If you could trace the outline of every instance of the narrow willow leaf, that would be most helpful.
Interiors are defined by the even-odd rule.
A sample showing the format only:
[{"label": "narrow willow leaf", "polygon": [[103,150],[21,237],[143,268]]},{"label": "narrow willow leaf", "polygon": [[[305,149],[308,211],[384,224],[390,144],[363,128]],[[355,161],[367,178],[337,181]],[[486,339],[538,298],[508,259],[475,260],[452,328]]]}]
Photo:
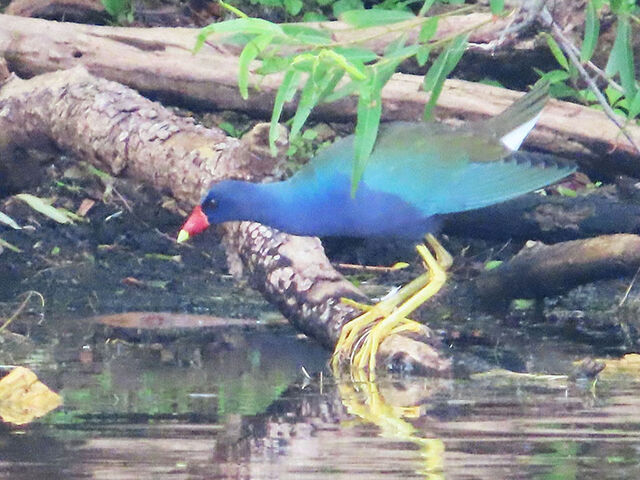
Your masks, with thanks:
[{"label": "narrow willow leaf", "polygon": [[239,57],[238,76],[238,88],[243,99],[248,99],[249,69],[251,62],[256,59],[259,54],[270,44],[273,38],[273,34],[266,34],[258,36],[249,42],[242,51]]},{"label": "narrow willow leaf", "polygon": [[387,45],[384,50],[384,54],[385,56],[394,54],[397,51],[403,48],[406,44],[408,36],[406,32],[398,36],[395,40],[394,40]]},{"label": "narrow willow leaf", "polygon": [[435,0],[425,0],[420,10],[418,15],[420,16],[424,16],[435,2]]},{"label": "narrow willow leaf", "polygon": [[423,117],[425,121],[431,120],[433,115],[433,110],[442,91],[446,75],[443,75],[437,78],[436,82],[431,90],[431,94],[429,99],[425,106],[424,110]]},{"label": "narrow willow leaf", "polygon": [[197,53],[202,47],[208,36],[214,33],[229,34],[234,34],[241,35],[242,39],[247,37],[245,36],[262,35],[269,34],[274,36],[285,36],[283,30],[279,25],[262,19],[257,18],[245,17],[211,24],[202,28],[196,38],[196,42],[193,49],[193,53]]},{"label": "narrow willow leaf", "polygon": [[17,230],[21,229],[21,228],[14,219],[7,215],[2,212],[0,212],[0,223],[2,223],[12,228]]},{"label": "narrow willow leaf", "polygon": [[324,101],[328,103],[333,102],[350,95],[354,94],[359,88],[361,82],[357,81],[350,81],[341,87],[335,90],[324,98]]},{"label": "narrow willow leaf", "polygon": [[294,56],[273,56],[262,58],[262,64],[254,71],[261,75],[266,75],[278,72],[286,71],[291,64],[293,60]]},{"label": "narrow willow leaf", "polygon": [[342,69],[354,80],[363,80],[366,78],[366,74],[363,68],[349,61],[343,56],[333,50],[325,50],[321,52],[320,57],[323,62],[328,61],[335,64]]},{"label": "narrow willow leaf", "polygon": [[540,81],[545,80],[543,81],[548,81],[550,85],[556,84],[565,80],[569,78],[569,74],[568,71],[556,69],[558,70],[553,70],[544,74],[540,79]]},{"label": "narrow willow leaf", "polygon": [[555,40],[550,34],[544,33],[544,36],[548,46],[549,46],[551,52],[556,60],[565,70],[569,70],[569,64],[567,59],[562,50]]},{"label": "narrow willow leaf", "polygon": [[2,247],[12,251],[16,253],[21,253],[22,251],[20,248],[8,242],[1,238],[0,239],[0,247]]},{"label": "narrow willow leaf", "polygon": [[202,29],[201,32],[206,31],[213,33],[238,33],[259,35],[266,34],[277,35],[282,36],[284,33],[281,26],[275,23],[263,19],[248,17],[244,18],[234,19],[212,24]]},{"label": "narrow willow leaf", "polygon": [[640,90],[638,90],[635,96],[631,102],[628,111],[628,118],[633,119],[635,119],[640,113]]},{"label": "narrow willow leaf", "polygon": [[600,24],[597,11],[595,6],[593,0],[590,0],[587,5],[585,21],[585,28],[584,37],[581,49],[580,56],[581,62],[586,62],[591,59],[598,41],[600,26]]},{"label": "narrow willow leaf", "polygon": [[294,15],[294,16],[298,14],[304,5],[302,1],[300,0],[284,0],[284,5],[286,10],[290,15]]},{"label": "narrow willow leaf", "polygon": [[618,17],[616,38],[609,57],[605,70],[608,75],[613,75],[619,73],[621,83],[627,98],[635,98],[636,86],[634,71],[634,64],[633,53],[631,45],[631,26],[628,17],[624,16]]},{"label": "narrow willow leaf", "polygon": [[237,16],[241,18],[248,18],[248,15],[243,12],[234,6],[227,3],[222,0],[218,0],[218,2],[221,6]]},{"label": "narrow willow leaf", "polygon": [[399,63],[411,57],[415,56],[421,47],[417,44],[409,45],[401,48],[392,53],[385,55],[385,60],[391,61],[393,62],[397,60]]},{"label": "narrow willow leaf", "polygon": [[418,50],[416,54],[416,60],[419,66],[424,66],[427,62],[429,58],[432,49],[431,46],[427,45],[425,46],[421,46]]},{"label": "narrow willow leaf", "polygon": [[424,85],[424,90],[431,93],[430,97],[425,107],[423,117],[426,120],[430,120],[433,114],[433,110],[442,91],[444,83],[447,77],[457,65],[465,50],[467,43],[468,35],[464,34],[455,38],[439,56],[425,76]]},{"label": "narrow willow leaf", "polygon": [[497,260],[493,260],[485,263],[484,269],[485,271],[489,271],[494,269],[500,266],[503,262],[504,261]]},{"label": "narrow willow leaf", "polygon": [[427,72],[424,78],[423,83],[423,87],[426,92],[432,91],[439,79],[447,74],[443,74],[446,64],[448,53],[448,49],[445,49],[436,59],[431,66]]},{"label": "narrow willow leaf", "polygon": [[344,76],[345,75],[345,71],[341,69],[335,69],[334,73],[328,74],[329,78],[322,90],[319,97],[320,101],[325,101],[328,95],[332,93],[337,85]]},{"label": "narrow willow leaf", "polygon": [[290,137],[295,138],[299,133],[302,127],[313,109],[319,101],[322,94],[328,85],[332,82],[334,77],[327,70],[327,66],[320,64],[316,67],[315,72],[323,71],[323,75],[318,75],[312,74],[308,79],[302,90],[297,110],[294,116],[291,127]]},{"label": "narrow willow leaf", "polygon": [[407,11],[378,9],[370,9],[368,10],[352,10],[344,12],[340,15],[340,20],[356,28],[363,28],[375,26],[392,24],[417,18],[413,13]]},{"label": "narrow willow leaf", "polygon": [[351,184],[351,194],[354,198],[359,183],[365,170],[367,161],[373,149],[377,136],[382,110],[381,90],[375,87],[360,95],[357,110],[357,122],[355,130],[354,149],[354,157],[353,170]]},{"label": "narrow willow leaf", "polygon": [[28,194],[18,194],[13,196],[25,202],[33,209],[57,222],[63,224],[73,223],[71,219],[61,211],[47,203],[43,200],[35,196]]},{"label": "narrow willow leaf", "polygon": [[277,153],[277,148],[275,144],[279,135],[278,123],[280,119],[283,110],[284,104],[292,100],[298,87],[302,73],[297,70],[290,69],[286,73],[280,86],[276,94],[271,118],[269,134],[269,143],[271,153],[274,157]]},{"label": "narrow willow leaf", "polygon": [[422,26],[418,38],[419,42],[423,43],[427,42],[432,39],[435,34],[437,30],[439,18],[438,16],[434,16],[427,19]]},{"label": "narrow willow leaf", "polygon": [[326,45],[332,42],[331,34],[327,31],[317,29],[309,26],[298,24],[281,24],[282,31],[291,39],[299,43],[314,45]]},{"label": "narrow willow leaf", "polygon": [[449,75],[458,64],[465,51],[467,44],[468,38],[468,34],[462,34],[464,35],[459,35],[452,41],[449,55],[447,56],[446,67],[446,75]]},{"label": "narrow willow leaf", "polygon": [[373,51],[369,49],[360,47],[337,47],[332,50],[336,53],[342,56],[350,62],[366,63],[371,62],[378,59],[378,55]]},{"label": "narrow willow leaf", "polygon": [[497,15],[503,12],[504,8],[504,0],[490,0],[490,7],[492,14]]}]

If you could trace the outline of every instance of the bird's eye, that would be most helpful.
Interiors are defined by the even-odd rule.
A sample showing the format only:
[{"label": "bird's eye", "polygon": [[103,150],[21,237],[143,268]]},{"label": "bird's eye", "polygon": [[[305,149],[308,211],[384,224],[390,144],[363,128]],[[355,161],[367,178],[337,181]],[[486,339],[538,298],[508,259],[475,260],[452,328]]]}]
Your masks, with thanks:
[{"label": "bird's eye", "polygon": [[217,203],[215,199],[209,199],[206,203],[206,207],[209,209],[214,209],[217,207]]}]

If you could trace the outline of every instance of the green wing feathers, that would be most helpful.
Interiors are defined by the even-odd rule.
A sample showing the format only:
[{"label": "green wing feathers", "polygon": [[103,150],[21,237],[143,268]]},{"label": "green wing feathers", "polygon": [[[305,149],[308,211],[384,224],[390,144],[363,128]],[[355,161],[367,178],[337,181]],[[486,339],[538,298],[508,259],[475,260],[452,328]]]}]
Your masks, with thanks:
[{"label": "green wing feathers", "polygon": [[458,174],[446,193],[442,190],[439,200],[434,204],[424,206],[430,209],[435,209],[434,213],[449,213],[479,208],[504,201],[543,187],[560,180],[575,171],[576,167],[570,163],[545,154],[515,152],[501,161],[489,163],[470,163]]}]

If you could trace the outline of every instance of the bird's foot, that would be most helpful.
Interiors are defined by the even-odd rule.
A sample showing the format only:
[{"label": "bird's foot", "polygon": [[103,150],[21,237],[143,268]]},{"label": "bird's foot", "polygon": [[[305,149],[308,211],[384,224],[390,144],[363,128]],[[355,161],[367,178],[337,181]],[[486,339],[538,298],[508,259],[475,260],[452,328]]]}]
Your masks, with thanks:
[{"label": "bird's foot", "polygon": [[[375,358],[380,344],[388,335],[409,332],[422,332],[425,326],[408,318],[397,319],[387,306],[382,304],[369,306],[367,311],[349,322],[343,327],[332,357],[332,365],[335,370],[345,359],[349,359],[351,366],[360,369],[369,366],[371,373],[375,367]],[[367,359],[373,359],[373,363]]]},{"label": "bird's foot", "polygon": [[332,366],[336,371],[342,362],[348,358],[352,370],[362,370],[368,367],[370,379],[375,378],[376,356],[381,344],[385,338],[393,334],[409,332],[423,332],[423,325],[408,318],[414,310],[438,292],[446,280],[446,270],[452,265],[452,257],[432,235],[427,235],[426,240],[433,253],[424,245],[418,245],[417,249],[425,264],[427,272],[415,279],[397,292],[373,306],[364,305],[354,302],[354,306],[366,311],[343,327],[332,358]]}]

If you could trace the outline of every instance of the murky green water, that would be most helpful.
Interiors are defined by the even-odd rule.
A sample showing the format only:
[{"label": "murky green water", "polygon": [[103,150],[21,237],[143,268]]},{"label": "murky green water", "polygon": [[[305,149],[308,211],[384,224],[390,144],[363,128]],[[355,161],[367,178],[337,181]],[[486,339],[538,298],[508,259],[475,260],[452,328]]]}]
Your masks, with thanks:
[{"label": "murky green water", "polygon": [[[383,378],[375,385],[331,378],[324,368],[328,355],[310,342],[280,327],[279,331],[231,332],[209,338],[192,337],[163,343],[111,341],[81,336],[44,350],[32,349],[27,360],[45,382],[64,396],[64,407],[25,428],[0,427],[0,478],[15,479],[135,478],[174,479],[371,479],[414,478],[437,479],[635,479],[640,478],[640,379],[630,376],[602,377],[594,387],[562,379],[532,380],[486,377],[469,380],[442,380]],[[551,362],[562,372],[569,357]]]}]

